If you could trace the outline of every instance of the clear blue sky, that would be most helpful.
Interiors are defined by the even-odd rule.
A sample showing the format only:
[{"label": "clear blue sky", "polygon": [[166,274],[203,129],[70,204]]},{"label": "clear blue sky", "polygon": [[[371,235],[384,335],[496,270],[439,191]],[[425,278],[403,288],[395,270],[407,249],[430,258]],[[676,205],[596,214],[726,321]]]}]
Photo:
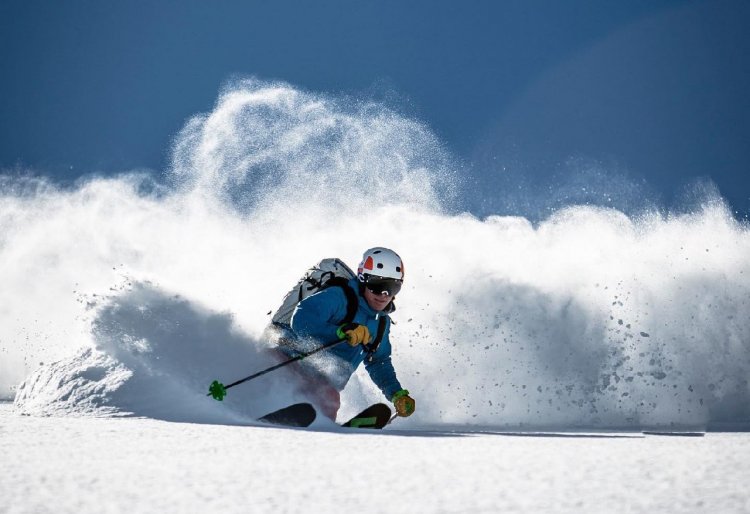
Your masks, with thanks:
[{"label": "clear blue sky", "polygon": [[656,0],[536,0],[459,2],[411,0],[349,1],[286,1],[130,0],[125,2],[4,0],[0,9],[0,169],[28,168],[64,181],[90,172],[112,173],[133,168],[165,169],[171,139],[191,115],[212,109],[221,85],[236,74],[283,80],[301,88],[320,92],[375,96],[429,125],[464,165],[462,172],[480,193],[468,206],[475,214],[526,212],[534,202],[548,207],[564,201],[601,201],[604,196],[615,195],[614,205],[627,210],[629,203],[645,196],[667,206],[676,202],[683,187],[699,177],[710,178],[740,214],[750,211],[750,3],[745,0],[680,1]]}]

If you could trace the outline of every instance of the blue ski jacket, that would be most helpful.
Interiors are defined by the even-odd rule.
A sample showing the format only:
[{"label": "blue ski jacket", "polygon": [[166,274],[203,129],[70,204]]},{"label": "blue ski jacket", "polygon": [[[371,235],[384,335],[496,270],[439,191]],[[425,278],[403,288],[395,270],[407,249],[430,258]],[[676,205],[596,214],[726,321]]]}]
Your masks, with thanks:
[{"label": "blue ski jacket", "polygon": [[[377,350],[369,354],[363,345],[351,346],[345,342],[330,348],[326,352],[342,360],[340,369],[330,377],[334,386],[341,392],[349,379],[359,365],[363,363],[372,380],[389,400],[397,392],[402,389],[391,361],[391,345],[389,340],[390,318],[387,318],[384,334]],[[336,333],[347,312],[347,299],[342,287],[333,286],[322,290],[304,299],[297,306],[291,318],[291,328],[297,338],[312,338],[323,344],[339,339]],[[359,294],[359,283],[356,278],[349,281],[349,286],[357,293],[358,307],[353,323],[366,325],[373,339],[377,333],[380,316],[388,316],[385,312],[377,312],[369,306],[363,296]]]}]

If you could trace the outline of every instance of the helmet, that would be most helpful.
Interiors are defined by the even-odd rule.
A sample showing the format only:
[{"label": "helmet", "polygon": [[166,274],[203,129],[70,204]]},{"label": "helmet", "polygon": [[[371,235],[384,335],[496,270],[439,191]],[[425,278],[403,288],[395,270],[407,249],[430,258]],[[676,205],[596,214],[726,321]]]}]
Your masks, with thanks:
[{"label": "helmet", "polygon": [[392,250],[381,247],[376,247],[367,250],[363,255],[362,260],[358,267],[358,277],[361,282],[365,282],[366,275],[403,280],[404,276],[404,269],[402,261],[399,255]]},{"label": "helmet", "polygon": [[394,297],[399,291],[403,282],[404,272],[404,267],[400,256],[393,251],[389,249],[381,247],[377,247],[367,250],[363,255],[362,260],[358,267],[358,280],[364,284],[368,289],[377,294],[387,294]]}]

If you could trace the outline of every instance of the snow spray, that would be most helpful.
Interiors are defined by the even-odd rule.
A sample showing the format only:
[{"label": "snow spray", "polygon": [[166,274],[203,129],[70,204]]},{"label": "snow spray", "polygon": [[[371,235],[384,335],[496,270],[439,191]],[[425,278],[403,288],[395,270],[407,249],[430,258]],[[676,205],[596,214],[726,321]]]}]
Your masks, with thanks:
[{"label": "snow spray", "polygon": [[[481,220],[463,211],[457,164],[426,126],[374,102],[312,94],[281,83],[241,80],[226,86],[212,111],[192,118],[175,138],[170,169],[162,176],[138,173],[88,178],[67,189],[40,178],[2,176],[0,208],[0,395],[28,414],[146,415],[163,419],[226,422],[246,420],[279,399],[282,374],[221,405],[205,397],[208,384],[218,376],[230,381],[269,365],[262,331],[286,291],[311,264],[334,255],[355,266],[363,250],[374,245],[392,247],[403,257],[407,273],[392,327],[393,359],[399,378],[417,400],[417,411],[406,423],[412,428],[445,426],[599,428],[749,423],[750,407],[750,233],[715,196],[690,213],[668,214],[652,211],[629,217],[618,210],[571,204],[535,224],[521,216],[489,216]],[[345,390],[342,414],[382,398],[360,369]]]}]

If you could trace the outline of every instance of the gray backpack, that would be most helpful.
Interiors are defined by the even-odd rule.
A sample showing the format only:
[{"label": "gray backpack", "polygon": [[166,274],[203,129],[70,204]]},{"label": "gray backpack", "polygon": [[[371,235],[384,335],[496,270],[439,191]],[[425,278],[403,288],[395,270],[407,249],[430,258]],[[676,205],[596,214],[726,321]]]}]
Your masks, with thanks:
[{"label": "gray backpack", "polygon": [[358,308],[358,301],[357,294],[347,283],[357,275],[339,258],[327,258],[322,260],[316,265],[310,268],[291,290],[286,294],[281,305],[272,317],[272,324],[290,327],[292,315],[298,303],[307,297],[323,289],[330,287],[342,287],[347,299],[347,314],[340,324],[351,323],[355,316]]}]

